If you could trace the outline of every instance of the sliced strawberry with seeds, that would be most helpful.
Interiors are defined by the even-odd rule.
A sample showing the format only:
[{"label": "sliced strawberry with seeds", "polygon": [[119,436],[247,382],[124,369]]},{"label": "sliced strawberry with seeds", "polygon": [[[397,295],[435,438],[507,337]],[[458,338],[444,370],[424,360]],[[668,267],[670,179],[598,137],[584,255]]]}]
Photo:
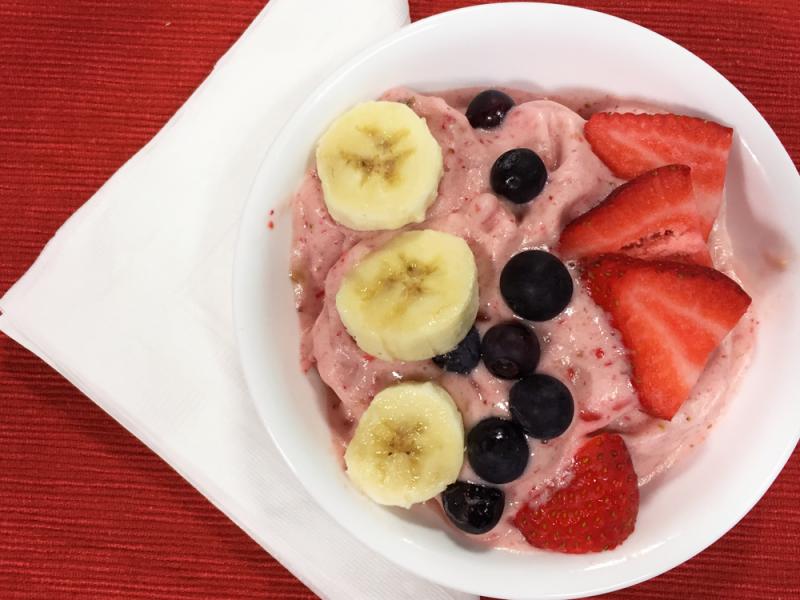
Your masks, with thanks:
[{"label": "sliced strawberry with seeds", "polygon": [[525,505],[515,514],[514,523],[530,545],[540,548],[574,554],[596,552],[614,548],[624,541],[634,530],[639,504],[639,494],[636,474],[624,440],[617,434],[602,433],[589,439],[575,454],[572,478],[567,486],[559,490],[545,503],[535,508]]},{"label": "sliced strawberry with seeds", "polygon": [[599,257],[585,265],[584,277],[594,301],[608,312],[630,354],[634,385],[643,408],[649,415],[670,420],[689,396],[712,353],[744,314],[751,302],[750,298],[734,280],[711,268],[668,261],[645,261],[621,255],[612,254]]},{"label": "sliced strawberry with seeds", "polygon": [[561,234],[559,249],[564,258],[575,259],[598,254],[618,252],[647,259],[666,258],[710,266],[711,258],[701,229],[689,167],[684,165],[669,165],[649,171],[618,187],[602,202],[570,223]]},{"label": "sliced strawberry with seeds", "polygon": [[728,156],[732,141],[733,130],[715,123],[692,117],[668,114],[596,113],[586,123],[584,133],[594,152],[619,178],[630,179],[657,167],[676,163],[685,164],[691,167],[703,235],[707,238],[720,209]]}]

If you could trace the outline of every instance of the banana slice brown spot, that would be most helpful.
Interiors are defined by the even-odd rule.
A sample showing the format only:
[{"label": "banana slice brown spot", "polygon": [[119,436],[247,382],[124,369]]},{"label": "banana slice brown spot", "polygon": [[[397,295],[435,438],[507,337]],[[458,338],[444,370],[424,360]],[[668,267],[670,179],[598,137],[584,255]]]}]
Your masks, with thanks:
[{"label": "banana slice brown spot", "polygon": [[401,166],[414,153],[414,149],[406,149],[402,150],[397,148],[400,142],[409,136],[410,132],[406,129],[399,130],[389,133],[381,131],[374,127],[363,126],[356,129],[368,138],[372,145],[372,154],[363,155],[345,150],[339,152],[345,164],[362,171],[362,187],[370,177],[379,177],[392,185],[397,183]]}]

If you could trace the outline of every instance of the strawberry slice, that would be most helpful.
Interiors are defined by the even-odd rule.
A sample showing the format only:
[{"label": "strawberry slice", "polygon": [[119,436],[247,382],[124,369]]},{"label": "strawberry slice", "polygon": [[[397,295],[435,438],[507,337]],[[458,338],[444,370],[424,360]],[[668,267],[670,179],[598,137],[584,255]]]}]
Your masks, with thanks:
[{"label": "strawberry slice", "polygon": [[596,552],[614,548],[624,541],[634,530],[639,504],[637,477],[624,441],[618,434],[603,433],[589,439],[577,452],[574,459],[573,477],[567,486],[557,491],[548,501],[534,509],[525,504],[515,515],[514,522],[529,544],[539,548],[574,554]]},{"label": "strawberry slice", "polygon": [[594,301],[608,312],[630,354],[634,385],[643,408],[649,415],[670,420],[685,401],[699,378],[711,354],[740,319],[751,303],[751,299],[736,282],[714,269],[669,261],[646,261],[621,255],[610,254],[599,257],[585,266],[584,277]]},{"label": "strawberry slice", "polygon": [[667,258],[711,266],[711,259],[700,225],[689,167],[684,165],[668,165],[647,172],[613,190],[605,200],[567,225],[561,235],[559,250],[564,257],[570,259],[615,252],[648,259]]},{"label": "strawberry slice", "polygon": [[721,204],[728,156],[732,141],[733,130],[715,123],[692,117],[668,114],[595,113],[584,126],[584,133],[594,152],[619,178],[630,179],[657,167],[676,163],[685,164],[691,167],[702,231],[706,240],[716,218]]}]

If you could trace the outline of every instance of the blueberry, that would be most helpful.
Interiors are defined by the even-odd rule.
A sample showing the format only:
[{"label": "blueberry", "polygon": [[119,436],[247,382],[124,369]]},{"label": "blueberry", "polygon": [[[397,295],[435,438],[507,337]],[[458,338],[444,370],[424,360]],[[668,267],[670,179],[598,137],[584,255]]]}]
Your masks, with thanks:
[{"label": "blueberry", "polygon": [[532,374],[535,370],[540,357],[540,347],[536,336],[529,326],[519,322],[511,322],[493,326],[484,335],[481,346],[481,351],[484,363],[489,371],[498,377],[505,379],[517,379]]},{"label": "blueberry", "polygon": [[494,528],[501,518],[504,509],[505,497],[503,491],[497,488],[460,481],[457,481],[446,488],[442,495],[443,508],[446,514],[456,527],[470,534],[483,534]]},{"label": "blueberry", "polygon": [[551,376],[543,374],[535,374],[519,381],[512,386],[509,399],[510,411],[513,419],[520,424],[526,433],[535,438],[547,440],[557,437],[564,433],[571,424],[574,414],[574,404],[572,396],[568,388],[559,380]]},{"label": "blueberry", "polygon": [[546,321],[558,315],[570,302],[573,291],[573,282],[569,272],[562,262],[552,254],[539,250],[526,250],[515,255],[505,264],[500,277],[500,291],[506,303],[513,312],[521,317],[534,321]]},{"label": "blueberry", "polygon": [[477,329],[473,326],[462,341],[452,350],[444,354],[433,357],[433,362],[438,366],[446,371],[454,372],[462,374],[467,374],[473,370],[480,360],[481,356],[481,342]]},{"label": "blueberry", "polygon": [[473,128],[491,129],[500,125],[504,119],[508,111],[514,106],[514,102],[512,98],[503,92],[496,90],[490,89],[479,93],[470,103],[467,109],[466,114],[468,121]]},{"label": "blueberry", "polygon": [[516,148],[506,152],[497,159],[491,168],[490,179],[491,186],[495,193],[504,197],[517,204],[522,204],[528,202],[537,196],[543,189],[547,181],[547,170],[541,158],[533,151],[527,148]]},{"label": "blueberry", "polygon": [[467,454],[469,462],[474,472],[483,479],[491,483],[500,484],[512,481],[520,476],[525,470],[529,457],[529,449],[525,435],[520,425],[512,421],[494,417],[490,417],[478,423],[469,433],[467,437]]}]

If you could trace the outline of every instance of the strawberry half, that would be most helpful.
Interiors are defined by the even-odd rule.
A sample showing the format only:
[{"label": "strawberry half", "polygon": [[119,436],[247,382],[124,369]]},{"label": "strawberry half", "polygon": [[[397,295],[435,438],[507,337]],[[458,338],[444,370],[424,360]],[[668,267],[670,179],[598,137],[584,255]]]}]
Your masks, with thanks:
[{"label": "strawberry half", "polygon": [[691,167],[694,186],[703,235],[707,238],[719,211],[721,204],[728,156],[732,141],[733,130],[715,123],[692,117],[668,114],[596,113],[585,124],[584,133],[594,152],[619,178],[630,179],[657,167],[676,163],[685,164]]},{"label": "strawberry half", "polygon": [[594,552],[612,549],[624,541],[634,530],[639,504],[637,477],[624,441],[618,434],[603,433],[589,439],[575,454],[573,476],[567,487],[559,490],[545,503],[534,509],[526,505],[515,514],[514,523],[530,545],[540,548],[574,554]]},{"label": "strawberry half", "polygon": [[710,266],[711,258],[701,229],[689,167],[684,165],[668,165],[647,172],[613,190],[605,200],[570,223],[561,234],[559,249],[564,258],[575,259],[598,254],[618,252],[647,259],[670,258]]},{"label": "strawberry half", "polygon": [[670,420],[686,400],[701,374],[711,354],[740,319],[751,303],[751,299],[734,280],[711,268],[668,261],[646,261],[621,255],[612,254],[599,257],[585,266],[584,277],[594,301],[608,312],[630,354],[634,385],[643,408],[649,415]]}]

